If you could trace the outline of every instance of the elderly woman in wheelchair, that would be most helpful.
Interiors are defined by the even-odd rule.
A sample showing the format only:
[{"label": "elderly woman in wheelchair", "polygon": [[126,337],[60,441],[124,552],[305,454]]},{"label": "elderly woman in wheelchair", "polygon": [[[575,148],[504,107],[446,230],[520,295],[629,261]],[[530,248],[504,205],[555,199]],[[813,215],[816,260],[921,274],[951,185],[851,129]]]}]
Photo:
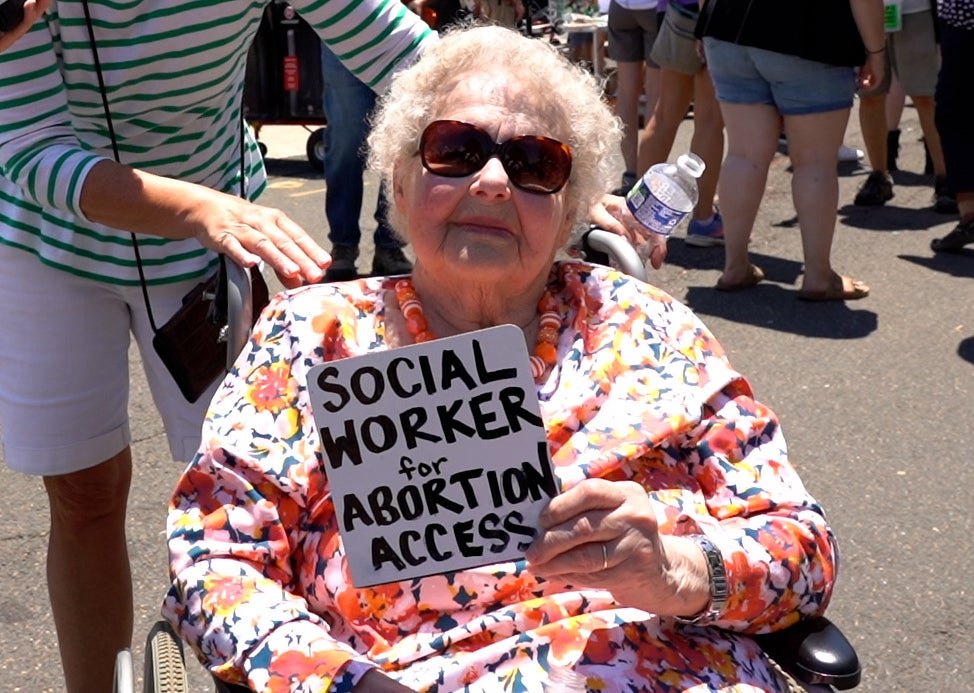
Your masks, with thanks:
[{"label": "elderly woman in wheelchair", "polygon": [[[546,44],[499,27],[478,27],[449,34],[395,80],[376,117],[369,156],[393,193],[392,221],[417,254],[413,275],[304,287],[274,297],[210,407],[199,454],[177,484],[168,520],[172,580],[163,615],[219,680],[258,691],[554,691],[555,679],[570,678],[569,691],[704,690],[781,691],[789,684],[752,638],[822,614],[835,582],[836,550],[832,531],[790,463],[779,422],[729,363],[721,346],[695,315],[664,292],[619,271],[582,261],[555,259],[611,179],[606,155],[618,149],[619,130],[593,79]],[[557,492],[544,507],[522,558],[368,586],[352,579],[320,431],[309,398],[309,371],[320,364],[497,326],[514,324],[524,335]]]}]

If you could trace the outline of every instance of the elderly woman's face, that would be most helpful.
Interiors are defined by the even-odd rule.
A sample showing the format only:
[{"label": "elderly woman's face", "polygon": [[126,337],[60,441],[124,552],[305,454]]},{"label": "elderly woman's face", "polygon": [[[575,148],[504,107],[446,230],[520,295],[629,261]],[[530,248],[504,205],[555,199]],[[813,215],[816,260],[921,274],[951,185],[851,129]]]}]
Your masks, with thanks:
[{"label": "elderly woman's face", "polygon": [[[393,187],[394,201],[406,225],[406,232],[420,265],[448,276],[460,274],[471,281],[515,282],[518,277],[527,280],[540,276],[546,277],[555,254],[566,242],[572,225],[564,188],[552,194],[531,192],[513,184],[499,157],[491,156],[481,168],[461,177],[447,177],[429,172],[417,155],[396,168]],[[534,101],[537,95],[526,94],[504,74],[468,74],[454,83],[431,119],[459,121],[480,127],[494,142],[503,143],[519,135],[538,135],[562,141],[565,133],[556,131],[546,110]]]}]

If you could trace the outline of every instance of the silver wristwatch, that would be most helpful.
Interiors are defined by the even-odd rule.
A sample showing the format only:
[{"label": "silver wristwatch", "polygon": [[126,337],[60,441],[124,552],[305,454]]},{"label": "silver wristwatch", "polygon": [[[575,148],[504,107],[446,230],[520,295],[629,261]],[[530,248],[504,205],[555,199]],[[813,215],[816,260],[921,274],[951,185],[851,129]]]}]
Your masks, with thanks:
[{"label": "silver wristwatch", "polygon": [[696,624],[707,620],[725,607],[729,596],[729,587],[725,565],[721,553],[707,536],[700,534],[695,534],[684,537],[695,542],[703,552],[707,563],[711,598],[709,606],[700,613],[691,617],[676,617],[680,622],[688,624]]}]

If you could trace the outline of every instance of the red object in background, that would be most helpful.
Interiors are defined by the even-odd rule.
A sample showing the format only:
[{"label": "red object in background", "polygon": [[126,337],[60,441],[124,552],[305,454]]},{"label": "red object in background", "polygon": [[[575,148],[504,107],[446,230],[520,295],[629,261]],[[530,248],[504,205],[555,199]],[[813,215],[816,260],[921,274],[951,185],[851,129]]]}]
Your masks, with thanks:
[{"label": "red object in background", "polygon": [[300,89],[300,74],[298,56],[284,56],[283,63],[283,72],[284,90],[287,92],[298,92]]},{"label": "red object in background", "polygon": [[438,21],[437,11],[427,5],[424,5],[420,14],[422,20],[431,28],[436,29]]}]

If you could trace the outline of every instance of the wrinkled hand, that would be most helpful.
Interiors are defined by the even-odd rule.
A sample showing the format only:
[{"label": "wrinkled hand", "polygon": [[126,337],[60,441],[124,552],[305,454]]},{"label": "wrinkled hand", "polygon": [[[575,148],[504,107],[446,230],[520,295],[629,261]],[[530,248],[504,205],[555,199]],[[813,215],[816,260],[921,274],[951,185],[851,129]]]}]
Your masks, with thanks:
[{"label": "wrinkled hand", "polygon": [[2,52],[16,41],[27,32],[38,18],[49,8],[51,0],[26,0],[23,7],[24,15],[23,21],[16,27],[4,33],[0,34],[0,52]]},{"label": "wrinkled hand", "polygon": [[703,610],[709,602],[709,581],[705,559],[695,543],[685,538],[666,536],[659,534],[654,508],[644,488],[635,482],[613,482],[602,479],[586,479],[552,500],[540,517],[541,531],[526,553],[532,572],[544,579],[574,586],[607,589],[619,603],[660,615],[693,615]]},{"label": "wrinkled hand", "polygon": [[[667,238],[658,234],[650,232],[634,218],[623,197],[607,194],[589,209],[589,216],[591,222],[607,230],[624,237],[637,249],[645,245],[649,246],[648,256],[652,267],[656,269],[661,268],[666,257],[667,251]],[[642,251],[643,256],[648,254]]]},{"label": "wrinkled hand", "polygon": [[330,255],[317,244],[301,227],[280,210],[255,204],[234,196],[210,191],[216,196],[201,207],[197,207],[193,218],[189,220],[198,230],[194,236],[206,247],[226,255],[245,267],[252,267],[262,259],[273,269],[284,286],[290,288],[320,281],[331,260]]}]

